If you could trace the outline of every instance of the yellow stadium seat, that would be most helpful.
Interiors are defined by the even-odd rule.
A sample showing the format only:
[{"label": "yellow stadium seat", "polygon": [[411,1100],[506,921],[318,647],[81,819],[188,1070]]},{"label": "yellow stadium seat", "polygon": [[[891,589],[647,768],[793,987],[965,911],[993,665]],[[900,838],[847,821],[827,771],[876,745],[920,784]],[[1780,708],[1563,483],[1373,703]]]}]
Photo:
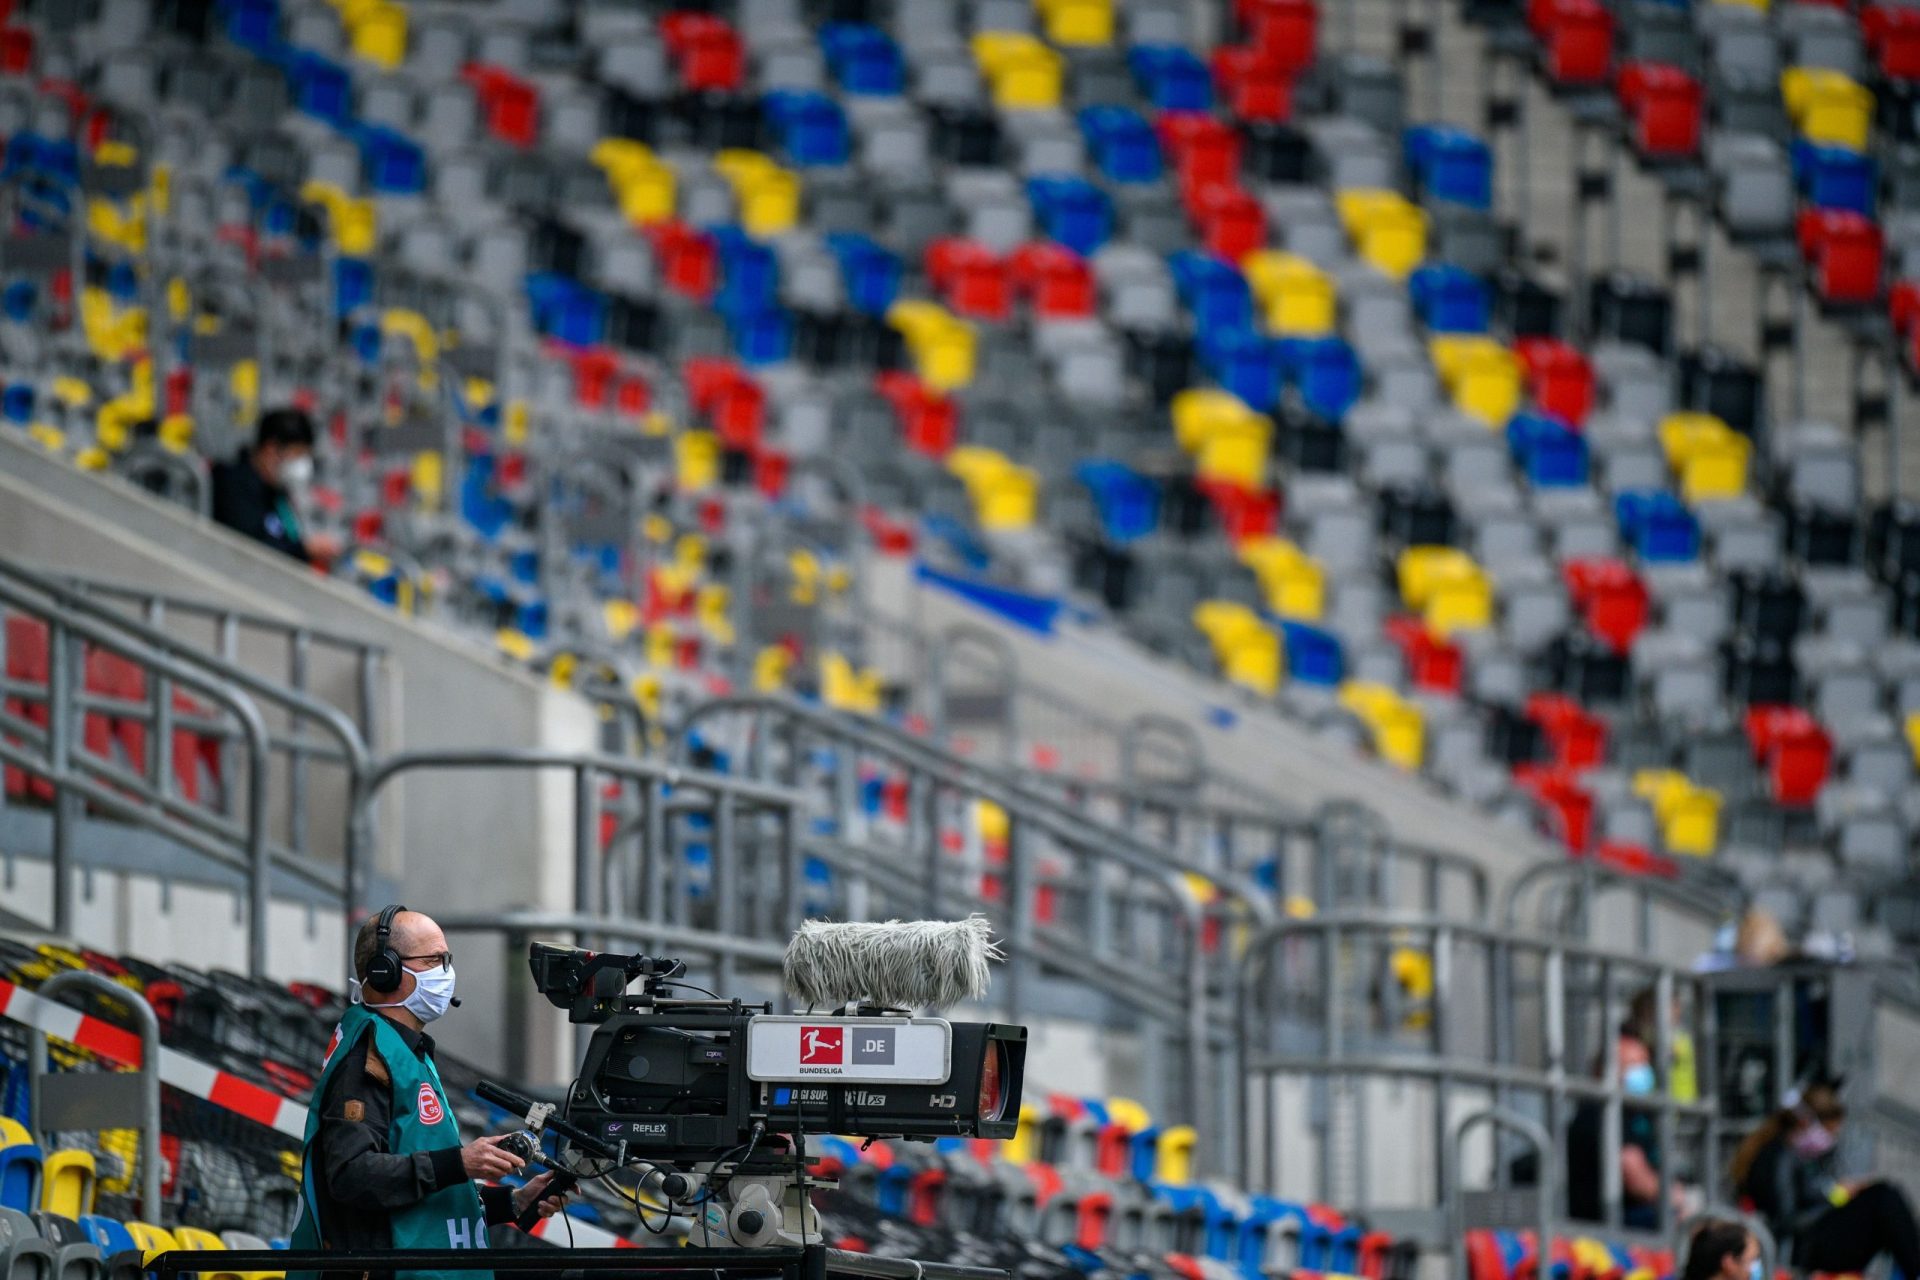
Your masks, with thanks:
[{"label": "yellow stadium seat", "polygon": [[1190,1126],[1181,1125],[1168,1128],[1162,1134],[1157,1145],[1155,1171],[1156,1180],[1166,1184],[1180,1186],[1192,1184],[1194,1174],[1194,1153],[1197,1142],[1197,1132]]},{"label": "yellow stadium seat", "polygon": [[1040,0],[1039,7],[1048,39],[1056,44],[1074,46],[1106,45],[1112,42],[1114,31],[1114,14],[1112,0]]},{"label": "yellow stadium seat", "polygon": [[1020,1107],[1016,1132],[1000,1151],[1002,1159],[1014,1166],[1028,1164],[1039,1157],[1038,1142],[1042,1117],[1037,1106],[1031,1103],[1023,1103]]},{"label": "yellow stadium seat", "polygon": [[1636,772],[1633,779],[1635,793],[1648,801],[1661,828],[1663,844],[1669,852],[1699,856],[1711,855],[1717,849],[1722,798],[1717,790],[1698,786],[1676,769],[1644,769]]},{"label": "yellow stadium seat", "polygon": [[677,194],[676,172],[657,158],[650,148],[636,140],[623,138],[603,138],[591,152],[591,160],[605,172],[623,215],[633,222],[644,225],[666,220],[674,216]]},{"label": "yellow stadium seat", "polygon": [[1283,651],[1279,637],[1248,606],[1227,600],[1208,600],[1195,607],[1193,623],[1209,640],[1226,679],[1269,696],[1277,690],[1281,679]]},{"label": "yellow stadium seat", "polygon": [[356,56],[387,69],[396,69],[404,62],[407,48],[407,14],[399,4],[383,2],[365,7],[349,27],[350,47]]},{"label": "yellow stadium seat", "polygon": [[1907,715],[1904,722],[1904,734],[1910,749],[1916,768],[1920,768],[1920,711],[1914,711]]},{"label": "yellow stadium seat", "polygon": [[1370,731],[1376,753],[1392,764],[1410,771],[1418,769],[1424,757],[1424,718],[1418,706],[1404,699],[1391,687],[1373,682],[1347,681],[1339,688],[1340,703],[1355,713]]},{"label": "yellow stadium seat", "polygon": [[715,156],[714,167],[732,186],[740,209],[742,225],[751,236],[772,236],[791,229],[799,218],[801,183],[796,175],[784,169],[764,153],[746,149],[729,149]]},{"label": "yellow stadium seat", "polygon": [[1824,68],[1796,67],[1782,71],[1781,92],[1789,115],[1803,138],[1815,143],[1865,151],[1871,130],[1875,104],[1872,92],[1843,72]]},{"label": "yellow stadium seat", "polygon": [[1242,269],[1264,313],[1267,327],[1277,335],[1308,337],[1330,334],[1336,325],[1337,287],[1331,276],[1304,257],[1276,250],[1265,249],[1252,252],[1242,260]]},{"label": "yellow stadium seat", "polygon": [[1765,12],[1770,8],[1770,0],[1712,0],[1713,4],[1721,6],[1743,7]]},{"label": "yellow stadium seat", "polygon": [[710,637],[718,644],[731,645],[736,637],[729,613],[730,592],[724,584],[708,583],[701,586],[696,593],[695,616]]},{"label": "yellow stadium seat", "polygon": [[678,487],[684,492],[695,492],[713,486],[719,480],[720,450],[718,440],[714,433],[703,431],[685,431],[674,440]]},{"label": "yellow stadium seat", "polygon": [[1324,572],[1320,563],[1285,538],[1272,536],[1245,540],[1239,547],[1239,557],[1255,574],[1261,585],[1269,610],[1279,616],[1299,621],[1317,622],[1324,616],[1326,585]]},{"label": "yellow stadium seat", "polygon": [[1489,626],[1492,612],[1492,584],[1478,564],[1464,551],[1446,546],[1415,546],[1403,550],[1395,567],[1403,603],[1410,609],[1421,613],[1430,628],[1442,635]]},{"label": "yellow stadium seat", "polygon": [[1062,98],[1063,62],[1061,56],[1031,35],[1011,32],[984,32],[973,37],[973,50],[983,76],[989,83],[996,106],[1011,109],[1046,109],[1058,106]]},{"label": "yellow stadium seat", "polygon": [[1122,1097],[1109,1097],[1105,1103],[1109,1121],[1132,1133],[1141,1133],[1152,1126],[1151,1115],[1143,1105],[1134,1099]]},{"label": "yellow stadium seat", "polygon": [[520,662],[527,663],[533,660],[537,652],[537,646],[531,637],[516,628],[500,628],[495,635],[496,644],[502,653]]},{"label": "yellow stadium seat", "polygon": [[856,670],[848,659],[837,653],[827,653],[821,659],[822,699],[830,708],[866,714],[879,714],[882,704],[882,683],[879,673],[870,668]]},{"label": "yellow stadium seat", "polygon": [[658,723],[663,703],[663,682],[658,674],[642,673],[632,679],[630,691],[635,703],[645,715],[650,723]]},{"label": "yellow stadium seat", "polygon": [[[201,1228],[183,1226],[172,1229],[172,1234],[178,1247],[184,1250],[212,1252],[226,1252],[227,1247],[220,1237],[212,1232]],[[234,1270],[222,1268],[208,1268],[195,1273],[199,1280],[248,1280],[247,1276]]]},{"label": "yellow stadium seat", "polygon": [[1039,477],[1034,471],[1016,464],[997,451],[976,446],[963,446],[950,451],[947,460],[948,468],[963,481],[974,504],[976,520],[986,530],[1010,530],[1030,527],[1034,521],[1039,489]]},{"label": "yellow stadium seat", "polygon": [[764,648],[756,655],[753,672],[753,683],[756,692],[769,693],[784,689],[793,664],[792,650],[783,645],[772,645]]},{"label": "yellow stadium seat", "polygon": [[606,601],[603,607],[604,625],[609,638],[617,643],[625,641],[638,626],[639,616],[638,608],[630,601],[614,599]]},{"label": "yellow stadium seat", "polygon": [[33,423],[28,428],[28,435],[49,452],[58,453],[64,452],[66,445],[65,433],[50,424],[44,423]]},{"label": "yellow stadium seat", "polygon": [[42,1172],[41,1206],[44,1210],[74,1219],[93,1213],[97,1179],[96,1162],[91,1152],[74,1149],[62,1149],[45,1156]]},{"label": "yellow stadium seat", "polygon": [[972,806],[975,829],[983,841],[994,842],[1004,841],[1010,832],[1010,819],[1005,808],[990,800],[976,799]]},{"label": "yellow stadium seat", "polygon": [[1201,445],[1196,456],[1196,471],[1202,479],[1223,481],[1254,489],[1262,488],[1266,485],[1272,426],[1271,420],[1259,414],[1250,414],[1215,429]]},{"label": "yellow stadium seat", "polygon": [[144,1222],[128,1221],[125,1226],[136,1246],[145,1254],[172,1250],[179,1246],[172,1233],[158,1226]]},{"label": "yellow stadium seat", "polygon": [[1477,335],[1436,337],[1429,341],[1429,352],[1438,375],[1458,409],[1494,429],[1503,429],[1522,403],[1523,371],[1520,361],[1508,348],[1492,338]]},{"label": "yellow stadium seat", "polygon": [[1682,493],[1687,502],[1735,497],[1745,492],[1751,451],[1751,442],[1714,415],[1688,412],[1668,415],[1659,426],[1659,438],[1670,464],[1680,479]]},{"label": "yellow stadium seat", "polygon": [[1379,188],[1357,188],[1338,193],[1337,206],[1343,225],[1361,257],[1378,270],[1397,279],[1404,279],[1425,259],[1428,224],[1426,213],[1398,192]]},{"label": "yellow stadium seat", "polygon": [[902,334],[922,381],[935,390],[945,391],[964,386],[971,381],[974,373],[976,343],[973,327],[934,303],[917,300],[895,303],[888,313],[888,322]]},{"label": "yellow stadium seat", "polygon": [[1236,396],[1217,388],[1189,388],[1175,394],[1170,403],[1170,412],[1175,431],[1176,442],[1189,453],[1197,453],[1214,434],[1260,416]]},{"label": "yellow stadium seat", "polygon": [[190,415],[174,414],[163,419],[157,429],[157,435],[163,447],[172,452],[183,454],[190,449],[193,435],[194,423]]},{"label": "yellow stadium seat", "polygon": [[438,452],[422,451],[414,455],[411,468],[411,480],[413,491],[426,507],[437,506],[443,491],[444,481],[444,469],[443,458]]}]

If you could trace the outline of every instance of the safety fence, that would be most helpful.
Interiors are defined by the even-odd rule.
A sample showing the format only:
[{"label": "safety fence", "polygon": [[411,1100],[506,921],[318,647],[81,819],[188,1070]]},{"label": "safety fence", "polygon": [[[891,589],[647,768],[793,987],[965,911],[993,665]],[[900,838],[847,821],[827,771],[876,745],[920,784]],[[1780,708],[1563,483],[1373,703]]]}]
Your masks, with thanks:
[{"label": "safety fence", "polygon": [[[1349,913],[1277,924],[1249,942],[1238,994],[1237,1027],[1244,1079],[1239,1104],[1249,1135],[1239,1168],[1249,1189],[1301,1193],[1291,1180],[1306,1177],[1306,1194],[1388,1215],[1412,1232],[1438,1240],[1462,1198],[1498,1192],[1512,1206],[1515,1187],[1550,1188],[1522,1196],[1518,1225],[1568,1220],[1568,1204],[1537,1199],[1568,1183],[1498,1142],[1465,1152],[1481,1173],[1470,1179],[1454,1169],[1455,1128],[1469,1112],[1496,1106],[1552,1135],[1544,1160],[1559,1160],[1570,1124],[1592,1131],[1594,1205],[1578,1205],[1610,1232],[1639,1226],[1665,1237],[1672,1226],[1670,1188],[1682,1176],[1717,1200],[1717,1117],[1709,1072],[1681,1073],[1679,1062],[1713,1062],[1713,1020],[1705,980],[1632,953],[1430,917]],[[1617,1030],[1633,1016],[1644,1020],[1659,1083],[1653,1093],[1629,1095],[1623,1086]],[[1621,1136],[1629,1131],[1659,1153],[1660,1193],[1645,1203],[1622,1203]],[[1312,1157],[1279,1137],[1310,1132]]]}]

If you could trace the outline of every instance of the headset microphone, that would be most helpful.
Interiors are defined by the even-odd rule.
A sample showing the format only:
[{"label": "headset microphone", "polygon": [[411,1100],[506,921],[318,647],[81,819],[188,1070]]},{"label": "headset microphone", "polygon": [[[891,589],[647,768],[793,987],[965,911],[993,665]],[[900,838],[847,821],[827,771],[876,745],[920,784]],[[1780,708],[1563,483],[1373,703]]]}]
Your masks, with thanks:
[{"label": "headset microphone", "polygon": [[459,997],[455,996],[450,998],[450,1006],[456,1008],[460,1007],[461,1001]]}]

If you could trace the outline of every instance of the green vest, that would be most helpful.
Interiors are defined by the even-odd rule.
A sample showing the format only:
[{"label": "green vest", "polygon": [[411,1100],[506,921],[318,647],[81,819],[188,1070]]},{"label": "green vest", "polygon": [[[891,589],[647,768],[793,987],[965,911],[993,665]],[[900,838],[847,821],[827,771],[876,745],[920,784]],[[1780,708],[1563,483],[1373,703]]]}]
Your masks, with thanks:
[{"label": "green vest", "polygon": [[[290,1242],[295,1251],[325,1248],[319,1232],[313,1146],[321,1124],[321,1103],[337,1063],[343,1062],[363,1035],[371,1034],[391,1076],[392,1104],[387,1149],[392,1154],[412,1154],[461,1145],[457,1125],[434,1063],[412,1051],[390,1021],[358,1004],[348,1006],[313,1092],[306,1125],[302,1181],[302,1210]],[[390,1214],[392,1246],[399,1249],[487,1248],[488,1238],[483,1209],[474,1182],[462,1181]],[[449,1272],[397,1270],[395,1280],[494,1280],[491,1271],[477,1269]],[[286,1280],[318,1280],[318,1272],[290,1272]]]}]

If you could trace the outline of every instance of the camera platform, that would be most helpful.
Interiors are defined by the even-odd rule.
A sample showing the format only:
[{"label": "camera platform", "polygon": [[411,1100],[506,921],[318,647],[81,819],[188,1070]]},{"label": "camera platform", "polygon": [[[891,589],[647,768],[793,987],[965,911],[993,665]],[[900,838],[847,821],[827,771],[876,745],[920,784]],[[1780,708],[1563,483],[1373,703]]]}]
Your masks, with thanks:
[{"label": "camera platform", "polygon": [[329,1272],[484,1271],[502,1275],[537,1274],[569,1280],[619,1276],[729,1278],[733,1280],[825,1280],[829,1277],[853,1277],[859,1280],[1011,1280],[1008,1272],[999,1269],[878,1257],[815,1245],[794,1248],[522,1249],[350,1250],[228,1250],[215,1255],[189,1250],[169,1250],[146,1259],[144,1269],[158,1280],[170,1280],[205,1271],[215,1257],[221,1270],[241,1273],[315,1271]]}]

